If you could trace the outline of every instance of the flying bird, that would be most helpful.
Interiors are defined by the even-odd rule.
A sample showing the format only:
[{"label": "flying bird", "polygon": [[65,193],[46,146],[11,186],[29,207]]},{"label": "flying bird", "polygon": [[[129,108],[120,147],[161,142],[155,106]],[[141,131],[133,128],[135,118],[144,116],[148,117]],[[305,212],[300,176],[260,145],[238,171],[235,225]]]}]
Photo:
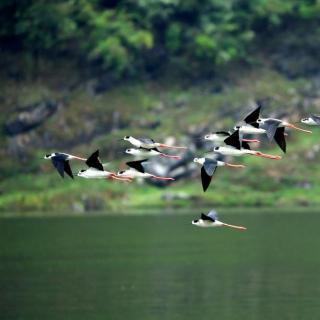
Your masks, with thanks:
[{"label": "flying bird", "polygon": [[145,164],[148,160],[149,159],[144,159],[142,160],[126,162],[126,165],[130,168],[128,169],[123,171],[119,171],[117,174],[118,177],[123,177],[131,179],[138,178],[151,178],[159,180],[168,180],[172,181],[176,179],[169,177],[162,177],[151,174],[146,172],[145,168]]},{"label": "flying bird", "polygon": [[150,149],[146,149],[142,148],[138,149],[134,148],[130,148],[125,150],[125,153],[134,155],[138,156],[147,157],[161,156],[166,158],[177,159],[177,160],[181,159],[181,157],[176,155],[171,155],[163,153],[156,148]]},{"label": "flying bird", "polygon": [[241,142],[239,138],[239,130],[236,130],[231,136],[224,140],[225,146],[216,147],[214,148],[214,152],[227,156],[233,156],[252,155],[254,156],[266,158],[274,160],[280,160],[282,156],[277,156],[266,154],[263,153],[259,151],[251,150],[249,145],[245,142]]},{"label": "flying bird", "polygon": [[65,153],[56,152],[54,153],[48,154],[44,156],[44,159],[51,159],[53,165],[56,169],[62,178],[64,178],[64,173],[67,173],[72,179],[74,178],[70,165],[69,161],[73,159],[81,160],[82,161],[86,161],[86,159]]},{"label": "flying bird", "polygon": [[[227,137],[231,136],[232,133],[228,131],[219,131],[215,132],[205,135],[204,138],[206,140],[214,142],[219,143],[223,142]],[[247,142],[255,142],[259,143],[260,141],[256,139],[242,139],[242,141]]]},{"label": "flying bird", "polygon": [[232,164],[225,162],[207,158],[194,158],[194,160],[193,161],[201,165],[201,178],[203,190],[205,192],[208,188],[211,182],[213,174],[214,174],[218,166],[225,166],[233,168],[243,168],[246,166],[242,165]]},{"label": "flying bird", "polygon": [[320,116],[318,115],[316,115],[312,114],[311,116],[307,118],[303,118],[301,121],[302,123],[313,126],[319,126],[320,124]]},{"label": "flying bird", "polygon": [[207,215],[203,213],[201,215],[200,219],[196,219],[192,221],[192,224],[197,226],[200,227],[228,227],[239,230],[246,230],[247,228],[243,226],[241,226],[233,225],[222,222],[218,220],[217,212],[215,210],[211,210]]},{"label": "flying bird", "polygon": [[103,171],[91,167],[87,169],[80,170],[77,175],[80,177],[82,177],[88,179],[110,179],[124,181],[130,182],[133,180],[130,178],[116,176],[118,175],[115,173],[103,170]]},{"label": "flying bird", "polygon": [[160,147],[161,148],[184,149],[188,149],[185,147],[172,146],[161,143],[155,142],[153,139],[149,138],[135,138],[131,136],[126,136],[122,139],[129,142],[134,146],[138,148],[148,149],[152,149]]}]

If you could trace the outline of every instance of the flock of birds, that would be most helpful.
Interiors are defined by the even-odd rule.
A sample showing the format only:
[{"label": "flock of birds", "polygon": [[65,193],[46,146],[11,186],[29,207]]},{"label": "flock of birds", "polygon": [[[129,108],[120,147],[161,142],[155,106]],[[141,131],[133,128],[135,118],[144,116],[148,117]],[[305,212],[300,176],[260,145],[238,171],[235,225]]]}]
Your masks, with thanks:
[{"label": "flock of birds", "polygon": [[[100,162],[98,150],[91,154],[88,158],[84,158],[64,153],[57,152],[45,155],[44,159],[50,159],[52,163],[63,179],[65,173],[72,178],[74,178],[69,161],[74,159],[86,162],[88,168],[79,171],[77,176],[89,179],[109,179],[127,182],[131,182],[136,178],[148,178],[162,180],[175,180],[170,177],[157,176],[147,172],[146,165],[147,161],[151,157],[159,156],[174,159],[180,159],[180,156],[167,154],[161,151],[166,148],[185,150],[186,147],[173,146],[156,142],[152,139],[148,138],[135,138],[131,136],[125,136],[122,140],[128,142],[136,148],[126,149],[126,153],[132,155],[142,157],[146,157],[145,159],[126,162],[128,169],[116,173],[105,170],[105,165]],[[309,133],[313,132],[300,128],[292,124],[282,120],[273,118],[264,118],[260,117],[261,105],[243,119],[245,125],[235,126],[233,132],[221,131],[215,132],[204,136],[204,139],[219,145],[213,148],[214,153],[225,156],[239,156],[248,155],[265,158],[273,160],[280,160],[281,156],[267,154],[251,149],[249,143],[261,141],[255,139],[250,139],[244,138],[244,135],[266,135],[269,141],[274,140],[283,152],[286,153],[286,137],[285,128],[289,128]],[[204,193],[208,188],[217,167],[244,168],[244,166],[239,164],[234,164],[205,157],[200,158],[194,158],[194,162],[201,165],[201,180]],[[232,225],[219,221],[215,210],[212,210],[207,214],[202,213],[200,218],[192,221],[192,224],[201,227],[214,227],[223,226],[241,230],[247,230],[242,226]],[[302,123],[313,126],[320,126],[320,116],[312,115],[301,120]]]}]

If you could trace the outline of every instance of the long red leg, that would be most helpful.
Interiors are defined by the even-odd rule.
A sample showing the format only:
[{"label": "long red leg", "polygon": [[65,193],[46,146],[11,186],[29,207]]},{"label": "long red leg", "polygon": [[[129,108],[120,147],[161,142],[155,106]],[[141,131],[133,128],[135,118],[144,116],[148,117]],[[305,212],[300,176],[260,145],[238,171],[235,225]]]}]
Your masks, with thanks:
[{"label": "long red leg", "polygon": [[163,157],[174,159],[177,159],[178,160],[182,158],[180,156],[170,155],[162,153],[158,154]]},{"label": "long red leg", "polygon": [[162,148],[177,149],[181,149],[185,150],[188,148],[186,147],[176,146],[172,146],[164,144],[159,143],[158,146]]},{"label": "long red leg", "polygon": [[223,223],[223,225],[234,229],[240,230],[242,231],[247,230],[247,228],[243,226],[238,226],[229,224]]},{"label": "long red leg", "polygon": [[300,131],[308,133],[312,133],[312,131],[303,129],[292,124],[288,124],[287,127]]},{"label": "long red leg", "polygon": [[262,153],[262,152],[257,151],[257,153],[256,151],[253,155],[260,157],[261,157],[274,160],[279,160],[283,158],[280,156],[276,156]]},{"label": "long red leg", "polygon": [[169,177],[161,177],[153,175],[151,177],[155,179],[162,180],[168,180],[173,181],[176,179]]}]

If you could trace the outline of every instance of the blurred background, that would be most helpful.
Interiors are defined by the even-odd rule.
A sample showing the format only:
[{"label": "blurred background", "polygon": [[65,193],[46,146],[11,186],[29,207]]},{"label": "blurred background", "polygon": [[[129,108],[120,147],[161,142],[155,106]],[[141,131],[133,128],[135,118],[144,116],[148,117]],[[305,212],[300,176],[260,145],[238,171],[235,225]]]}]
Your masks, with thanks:
[{"label": "blurred background", "polygon": [[[320,319],[319,298],[320,291],[319,216],[320,191],[318,163],[320,159],[320,130],[315,127],[312,134],[288,130],[286,154],[265,139],[252,147],[266,153],[284,155],[281,161],[247,157],[226,160],[246,165],[244,170],[218,169],[207,192],[203,194],[199,168],[191,160],[209,153],[213,146],[202,139],[205,134],[219,130],[230,130],[260,103],[264,106],[262,116],[286,119],[295,124],[312,113],[320,113],[320,0],[5,0],[0,0],[0,217],[15,217],[0,220],[0,319],[61,319],[163,320],[226,319],[231,320]],[[131,146],[120,139],[127,135],[152,138],[160,142],[189,147],[187,152],[167,151],[182,156],[181,160],[153,159],[149,165],[152,172],[177,178],[172,184],[161,184],[150,181],[127,183],[109,181],[61,178],[44,155],[56,151],[87,157],[99,148],[102,163],[109,163],[106,170],[115,171],[126,169],[125,162],[134,159],[123,151]],[[211,207],[217,208],[223,222],[247,226],[246,233],[225,228],[197,228],[190,223]],[[85,168],[84,163],[72,161],[73,173]]]},{"label": "blurred background", "polygon": [[[0,190],[0,209],[3,214],[19,214],[57,212],[80,213],[95,211],[120,211],[198,206],[275,206],[316,205],[320,203],[317,165],[320,147],[317,131],[312,135],[289,131],[287,153],[282,161],[276,162],[260,159],[235,159],[249,167],[239,172],[218,170],[211,187],[205,195],[202,191],[199,178],[200,169],[189,163],[193,156],[201,156],[213,146],[198,139],[206,133],[218,130],[229,130],[253,109],[258,101],[264,101],[263,115],[286,118],[293,122],[312,113],[320,112],[319,1],[213,0],[196,1],[190,0],[62,0],[58,1],[2,0],[0,6],[1,29],[0,34],[0,107],[1,137]],[[73,153],[85,157],[100,148],[102,162],[112,162],[108,168],[112,171],[125,168],[124,162],[131,159],[123,153],[129,145],[119,139],[126,135],[150,137],[160,141],[189,146],[191,152],[184,154],[183,162],[168,161],[162,163],[162,172],[178,178],[170,187],[135,184],[127,185],[95,180],[61,179],[49,161],[43,161],[43,155],[56,151]],[[264,140],[256,149],[281,154],[281,150]],[[73,162],[73,171],[77,172],[84,166]]]}]

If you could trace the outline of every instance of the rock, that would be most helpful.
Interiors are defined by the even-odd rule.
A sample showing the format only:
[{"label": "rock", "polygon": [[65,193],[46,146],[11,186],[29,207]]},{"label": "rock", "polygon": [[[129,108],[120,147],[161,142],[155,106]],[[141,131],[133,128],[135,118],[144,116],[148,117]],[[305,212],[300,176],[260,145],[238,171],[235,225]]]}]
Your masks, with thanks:
[{"label": "rock", "polygon": [[4,127],[5,133],[10,136],[13,136],[27,132],[39,126],[43,123],[56,112],[58,107],[58,103],[54,101],[49,100],[45,100],[40,102],[27,106],[17,109],[21,111],[14,115],[6,122]]}]

